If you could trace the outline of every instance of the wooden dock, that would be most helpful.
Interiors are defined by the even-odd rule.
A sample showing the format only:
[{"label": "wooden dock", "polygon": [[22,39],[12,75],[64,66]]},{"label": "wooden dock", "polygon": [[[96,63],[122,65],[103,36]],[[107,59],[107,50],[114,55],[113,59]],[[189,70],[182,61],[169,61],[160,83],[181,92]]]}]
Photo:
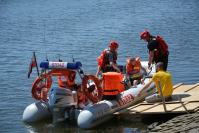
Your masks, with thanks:
[{"label": "wooden dock", "polygon": [[186,85],[182,83],[181,83],[174,85],[174,91],[172,96],[172,100],[165,103],[166,107],[166,112],[164,109],[163,104],[162,102],[154,103],[146,103],[145,101],[136,105],[130,107],[119,111],[120,112],[116,112],[115,115],[127,115],[125,116],[133,115],[137,116],[138,115],[149,115],[160,114],[179,113],[191,113],[198,112],[199,110],[199,83],[194,84],[190,85]]}]

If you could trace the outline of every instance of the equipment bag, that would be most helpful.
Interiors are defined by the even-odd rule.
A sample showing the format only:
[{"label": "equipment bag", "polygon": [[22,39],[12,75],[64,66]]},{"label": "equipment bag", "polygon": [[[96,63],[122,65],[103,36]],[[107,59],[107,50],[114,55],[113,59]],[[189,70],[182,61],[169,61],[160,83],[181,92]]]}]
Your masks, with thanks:
[{"label": "equipment bag", "polygon": [[162,55],[164,55],[168,53],[168,45],[161,36],[157,35],[156,39],[159,43],[160,44],[159,47],[160,51],[161,50]]}]

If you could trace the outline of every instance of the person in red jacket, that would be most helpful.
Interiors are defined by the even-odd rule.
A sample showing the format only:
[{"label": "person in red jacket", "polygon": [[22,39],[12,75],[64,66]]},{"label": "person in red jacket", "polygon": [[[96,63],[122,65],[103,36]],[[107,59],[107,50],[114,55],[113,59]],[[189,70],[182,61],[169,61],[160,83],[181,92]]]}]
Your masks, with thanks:
[{"label": "person in red jacket", "polygon": [[159,62],[163,62],[164,66],[163,68],[166,72],[167,68],[168,62],[169,51],[168,50],[168,45],[166,43],[160,36],[156,36],[156,37],[151,35],[146,29],[145,31],[144,31],[140,34],[140,38],[143,40],[148,43],[147,46],[149,52],[149,56],[147,57],[149,57],[148,66],[150,68],[152,63],[155,62],[157,64]]},{"label": "person in red jacket", "polygon": [[109,44],[109,48],[104,50],[101,55],[97,58],[98,64],[97,73],[96,71],[96,75],[97,77],[100,73],[111,72],[120,72],[120,70],[117,64],[117,50],[119,46],[119,44],[115,41],[111,41]]}]

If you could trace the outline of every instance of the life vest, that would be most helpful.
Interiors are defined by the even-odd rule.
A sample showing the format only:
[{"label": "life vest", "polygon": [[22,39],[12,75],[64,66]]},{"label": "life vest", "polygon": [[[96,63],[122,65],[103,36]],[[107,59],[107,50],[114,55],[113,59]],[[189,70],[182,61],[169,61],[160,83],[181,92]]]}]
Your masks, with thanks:
[{"label": "life vest", "polygon": [[124,85],[121,83],[123,79],[123,75],[121,73],[113,72],[106,72],[108,73],[103,73],[102,80],[103,95],[105,95],[112,96],[117,95],[121,92],[124,91]]},{"label": "life vest", "polygon": [[108,55],[108,52],[112,52],[113,54],[113,62],[116,63],[117,57],[117,52],[113,52],[108,49],[105,49],[101,54],[98,58],[97,56],[98,67],[99,65],[102,69],[103,68],[110,64],[108,57],[109,58],[107,55]]},{"label": "life vest", "polygon": [[140,59],[138,56],[135,60],[135,65],[131,65],[133,64],[129,61],[131,60],[127,60],[127,64],[126,67],[127,75],[128,73],[131,78],[139,78],[141,75],[140,71],[141,69],[141,64]]},{"label": "life vest", "polygon": [[[64,73],[62,73],[63,75],[59,75],[58,78],[58,83],[59,87],[63,88],[67,88],[65,87],[69,88],[73,87],[75,85],[75,81],[76,73],[75,71],[67,70],[69,71],[64,71]],[[66,79],[64,80],[62,80],[62,76]]]},{"label": "life vest", "polygon": [[168,45],[161,36],[157,35],[156,37],[156,41],[157,40],[159,44],[158,45],[158,50],[156,51],[155,52],[154,54],[156,55],[154,55],[156,59],[160,56],[164,56],[164,55],[168,54]]}]

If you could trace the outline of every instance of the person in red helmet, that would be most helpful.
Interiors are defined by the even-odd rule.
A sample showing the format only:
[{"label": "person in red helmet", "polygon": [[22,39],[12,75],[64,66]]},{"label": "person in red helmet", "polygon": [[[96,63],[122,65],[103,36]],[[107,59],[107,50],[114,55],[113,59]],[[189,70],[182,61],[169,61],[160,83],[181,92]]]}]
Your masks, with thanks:
[{"label": "person in red helmet", "polygon": [[105,49],[97,59],[98,63],[98,68],[96,74],[97,78],[100,73],[111,72],[115,71],[116,72],[120,72],[120,70],[117,64],[117,50],[119,46],[119,44],[115,41],[111,41],[108,46],[110,47],[106,49]]},{"label": "person in red helmet", "polygon": [[142,32],[141,31],[140,38],[143,40],[148,43],[147,46],[149,53],[149,54],[148,68],[150,68],[152,63],[155,62],[157,65],[157,62],[163,62],[164,66],[165,67],[163,67],[165,71],[167,70],[168,62],[169,51],[168,50],[168,46],[161,36],[157,35],[158,36],[153,36],[149,33],[150,32],[146,30]]}]

